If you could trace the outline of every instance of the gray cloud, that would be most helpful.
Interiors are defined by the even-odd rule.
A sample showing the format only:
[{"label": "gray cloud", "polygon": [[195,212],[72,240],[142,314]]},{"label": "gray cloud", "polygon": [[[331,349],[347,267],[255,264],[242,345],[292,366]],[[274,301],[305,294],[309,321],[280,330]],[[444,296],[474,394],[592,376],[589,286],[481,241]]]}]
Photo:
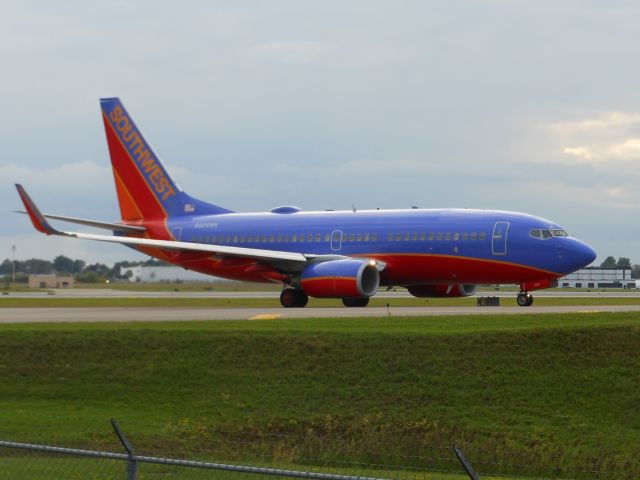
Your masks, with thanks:
[{"label": "gray cloud", "polygon": [[71,247],[38,236],[11,209],[20,207],[11,183],[21,181],[47,210],[112,220],[118,213],[97,101],[100,96],[120,95],[146,136],[186,190],[211,201],[237,210],[258,210],[293,203],[307,209],[360,207],[453,206],[514,209],[550,217],[594,245],[601,255],[628,255],[640,263],[640,249],[633,241],[640,233],[636,215],[640,99],[637,90],[638,23],[639,8],[627,2],[559,2],[455,1],[438,3],[413,1],[300,2],[281,0],[273,2],[125,2],[49,4],[40,0],[6,5],[0,18],[3,103],[0,118],[0,201],[7,206],[1,214],[0,259],[15,241],[21,243],[20,256],[55,255],[63,248],[75,249],[89,260],[135,256],[129,249],[94,244]]}]

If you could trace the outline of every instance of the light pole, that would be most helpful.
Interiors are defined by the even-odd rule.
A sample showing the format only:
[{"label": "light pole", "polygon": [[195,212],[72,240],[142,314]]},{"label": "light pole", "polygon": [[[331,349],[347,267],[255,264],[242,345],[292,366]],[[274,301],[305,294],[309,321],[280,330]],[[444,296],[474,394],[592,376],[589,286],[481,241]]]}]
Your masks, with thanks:
[{"label": "light pole", "polygon": [[16,246],[14,245],[12,245],[12,284],[16,285],[15,284],[15,256]]}]

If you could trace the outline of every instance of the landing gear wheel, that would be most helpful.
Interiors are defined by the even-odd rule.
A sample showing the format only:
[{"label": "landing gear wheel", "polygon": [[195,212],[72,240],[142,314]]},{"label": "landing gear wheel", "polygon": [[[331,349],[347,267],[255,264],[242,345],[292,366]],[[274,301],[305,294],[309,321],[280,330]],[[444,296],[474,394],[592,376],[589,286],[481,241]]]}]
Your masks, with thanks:
[{"label": "landing gear wheel", "polygon": [[517,302],[519,306],[531,306],[533,302],[533,297],[530,293],[526,292],[522,292],[518,294],[517,298]]},{"label": "landing gear wheel", "polygon": [[367,306],[369,302],[369,298],[367,297],[363,297],[365,298],[343,298],[342,301],[345,307],[365,307]]},{"label": "landing gear wheel", "polygon": [[306,306],[308,302],[308,296],[304,292],[304,291],[292,288],[285,288],[281,293],[280,297],[280,301],[283,307],[288,308],[302,308]]}]

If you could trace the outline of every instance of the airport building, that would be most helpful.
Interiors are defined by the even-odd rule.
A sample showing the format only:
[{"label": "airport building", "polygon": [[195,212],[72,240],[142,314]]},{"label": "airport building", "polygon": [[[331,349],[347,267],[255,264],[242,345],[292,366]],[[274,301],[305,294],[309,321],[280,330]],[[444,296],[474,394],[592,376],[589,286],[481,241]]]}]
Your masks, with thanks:
[{"label": "airport building", "polygon": [[74,278],[70,276],[63,277],[54,275],[29,275],[28,280],[28,284],[29,288],[45,288],[49,289],[72,288],[74,285]]},{"label": "airport building", "polygon": [[175,266],[136,266],[134,267],[121,267],[120,271],[120,275],[125,276],[130,271],[129,281],[134,282],[141,282],[145,283],[154,282],[172,282],[176,283],[183,282],[218,282],[227,280],[212,276],[203,274]]},{"label": "airport building", "polygon": [[579,270],[558,280],[558,287],[577,288],[624,288],[622,289],[637,288],[636,280],[631,278],[631,268],[614,268],[588,267]]}]

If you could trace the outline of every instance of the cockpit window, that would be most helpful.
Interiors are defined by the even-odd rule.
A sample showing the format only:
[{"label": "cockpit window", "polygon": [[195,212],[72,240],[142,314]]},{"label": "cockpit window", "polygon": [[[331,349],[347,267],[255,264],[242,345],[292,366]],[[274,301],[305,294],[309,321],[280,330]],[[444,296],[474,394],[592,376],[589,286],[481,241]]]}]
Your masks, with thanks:
[{"label": "cockpit window", "polygon": [[529,235],[534,238],[541,239],[546,239],[554,237],[567,237],[568,235],[565,230],[559,229],[532,229],[529,231]]}]

